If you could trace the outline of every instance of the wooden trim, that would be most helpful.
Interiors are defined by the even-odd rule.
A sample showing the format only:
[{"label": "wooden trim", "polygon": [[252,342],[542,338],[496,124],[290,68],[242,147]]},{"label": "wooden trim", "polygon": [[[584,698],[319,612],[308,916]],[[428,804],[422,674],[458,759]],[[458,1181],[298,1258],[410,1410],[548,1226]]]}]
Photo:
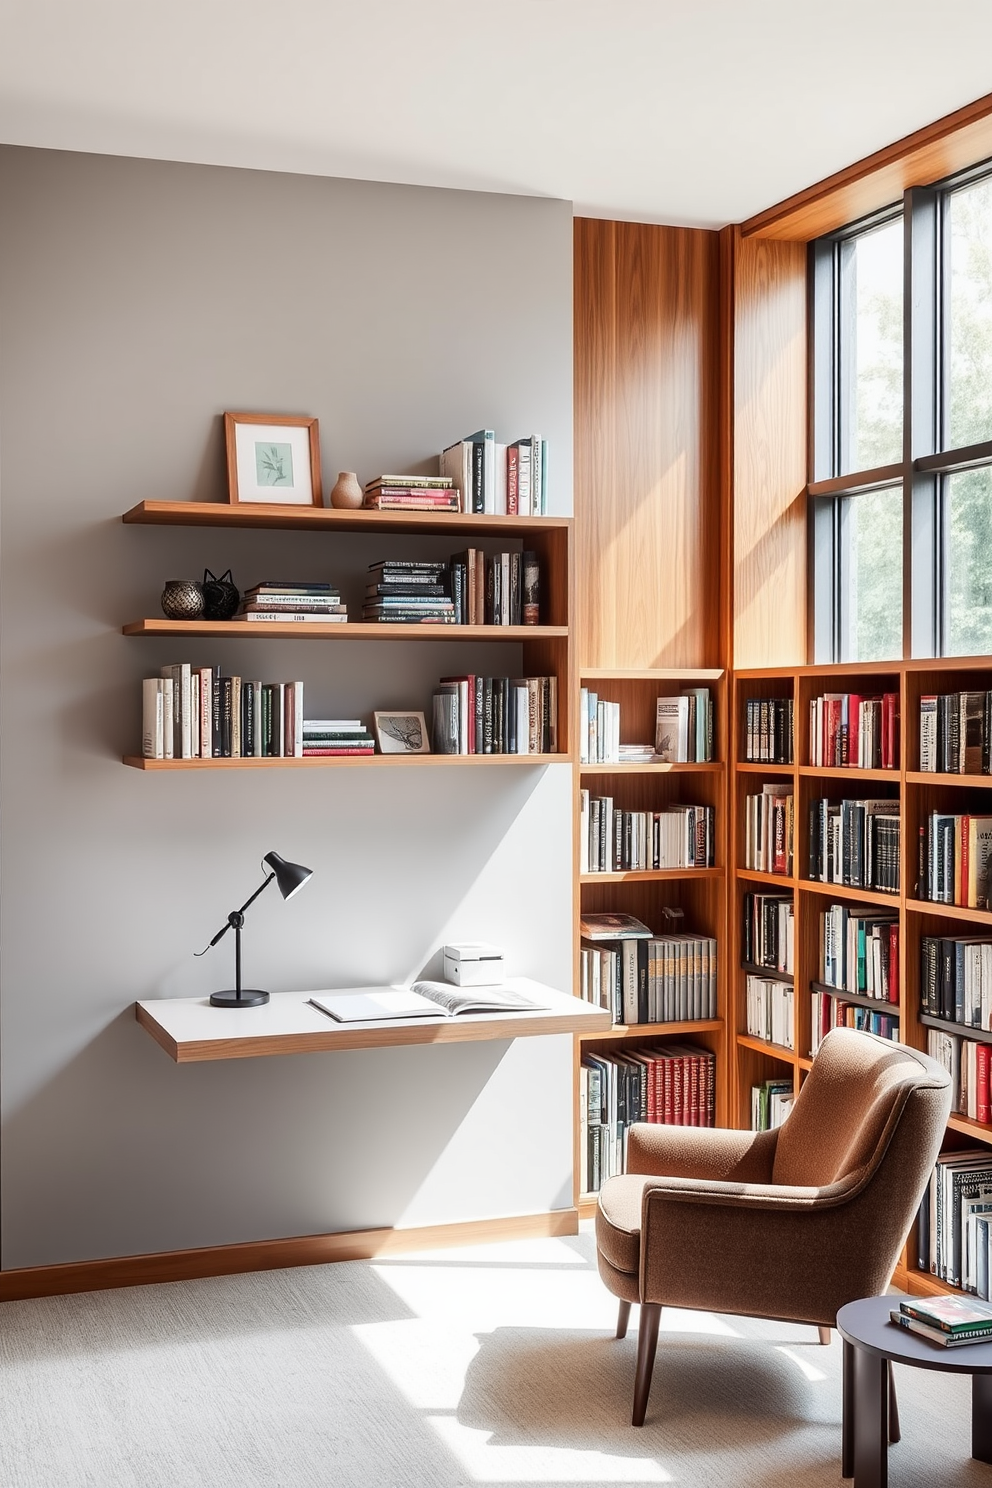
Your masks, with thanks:
[{"label": "wooden trim", "polygon": [[360,532],[389,531],[404,534],[486,535],[500,537],[516,536],[522,539],[533,534],[571,529],[573,519],[562,517],[525,518],[464,513],[385,512],[369,509],[351,510],[255,503],[231,505],[218,502],[170,502],[142,501],[121,516],[124,524],[299,529]]},{"label": "wooden trim", "polygon": [[841,170],[747,220],[741,227],[742,236],[792,240],[805,242],[837,230],[901,199],[909,187],[932,184],[992,156],[992,94],[987,95]]},{"label": "wooden trim", "polygon": [[574,1207],[544,1213],[407,1228],[392,1227],[305,1236],[0,1271],[0,1302],[262,1271],[394,1255],[410,1251],[506,1241],[516,1239],[556,1237],[578,1233],[578,1214]]},{"label": "wooden trim", "polygon": [[497,643],[538,641],[544,639],[565,639],[569,635],[567,626],[504,626],[437,623],[311,622],[261,622],[159,619],[152,617],[127,623],[122,628],[122,635],[133,637],[166,637],[170,636],[244,639],[363,640],[389,641],[400,640],[431,641],[487,641]]}]

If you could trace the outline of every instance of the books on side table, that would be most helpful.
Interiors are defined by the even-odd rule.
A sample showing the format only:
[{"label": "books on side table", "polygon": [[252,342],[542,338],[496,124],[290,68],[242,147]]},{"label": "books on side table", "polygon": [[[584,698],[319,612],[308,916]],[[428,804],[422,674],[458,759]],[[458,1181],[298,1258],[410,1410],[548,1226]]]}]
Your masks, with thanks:
[{"label": "books on side table", "polygon": [[942,1347],[954,1347],[992,1340],[992,1303],[973,1298],[949,1296],[945,1297],[903,1299],[898,1308],[890,1311],[890,1318],[893,1323]]}]

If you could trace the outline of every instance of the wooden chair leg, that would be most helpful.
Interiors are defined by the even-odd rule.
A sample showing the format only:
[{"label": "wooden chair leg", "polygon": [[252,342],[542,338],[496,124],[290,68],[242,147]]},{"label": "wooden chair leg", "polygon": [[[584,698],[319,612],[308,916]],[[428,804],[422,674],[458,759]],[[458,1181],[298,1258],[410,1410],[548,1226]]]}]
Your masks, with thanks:
[{"label": "wooden chair leg", "polygon": [[632,1419],[632,1424],[638,1427],[643,1426],[651,1384],[662,1308],[660,1304],[641,1303],[638,1336],[638,1346]]},{"label": "wooden chair leg", "polygon": [[828,1346],[831,1341],[831,1327],[819,1325],[818,1329],[819,1343],[824,1346]]},{"label": "wooden chair leg", "polygon": [[893,1368],[891,1361],[887,1361],[888,1381],[888,1443],[898,1443],[901,1438],[898,1409]]},{"label": "wooden chair leg", "polygon": [[628,1301],[620,1300],[619,1307],[616,1334],[616,1339],[622,1339],[626,1336],[632,1304]]}]

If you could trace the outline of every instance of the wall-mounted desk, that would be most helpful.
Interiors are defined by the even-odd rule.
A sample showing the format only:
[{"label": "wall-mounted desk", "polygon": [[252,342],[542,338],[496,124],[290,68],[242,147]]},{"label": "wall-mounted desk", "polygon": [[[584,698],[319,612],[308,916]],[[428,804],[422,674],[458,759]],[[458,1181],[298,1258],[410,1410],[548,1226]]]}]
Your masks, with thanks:
[{"label": "wall-mounted desk", "polygon": [[212,1007],[207,998],[169,999],[136,1002],[136,1019],[177,1063],[277,1055],[514,1038],[563,1033],[592,1033],[612,1026],[609,1012],[525,978],[514,978],[506,983],[548,1006],[532,1011],[386,1020],[374,1023],[341,1024],[308,1003],[311,991],[276,993],[265,1006],[235,1010]]}]

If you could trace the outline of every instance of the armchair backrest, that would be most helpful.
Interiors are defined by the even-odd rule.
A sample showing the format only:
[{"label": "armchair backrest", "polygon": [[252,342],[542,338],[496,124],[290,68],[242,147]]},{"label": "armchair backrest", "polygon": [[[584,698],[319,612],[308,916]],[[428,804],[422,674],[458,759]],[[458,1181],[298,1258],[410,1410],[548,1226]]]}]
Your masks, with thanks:
[{"label": "armchair backrest", "polygon": [[[922,1102],[928,1109],[919,1113],[927,1127],[941,1134],[950,1106],[950,1078],[945,1070],[926,1055],[884,1039],[840,1027],[826,1035],[787,1121],[779,1131],[773,1170],[773,1183],[817,1187],[828,1186],[881,1161],[909,1101]],[[920,1151],[918,1180],[909,1183],[921,1193],[936,1153]]]}]

